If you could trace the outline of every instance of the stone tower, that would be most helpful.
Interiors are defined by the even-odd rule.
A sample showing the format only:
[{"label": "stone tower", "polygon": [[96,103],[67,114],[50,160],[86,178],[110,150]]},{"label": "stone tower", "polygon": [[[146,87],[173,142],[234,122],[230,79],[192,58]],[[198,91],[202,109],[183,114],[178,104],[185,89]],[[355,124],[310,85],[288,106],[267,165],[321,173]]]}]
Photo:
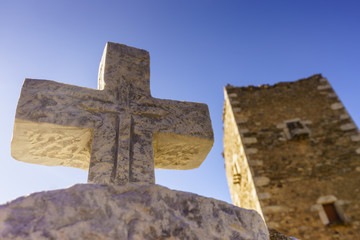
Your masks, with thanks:
[{"label": "stone tower", "polygon": [[274,228],[289,235],[305,239],[356,239],[360,234],[360,135],[358,129],[327,80],[320,75],[314,75],[309,78],[291,82],[278,83],[272,86],[267,85],[242,87],[225,86],[224,123],[224,152],[226,173],[233,203],[238,206],[257,210],[264,218],[270,228]]}]

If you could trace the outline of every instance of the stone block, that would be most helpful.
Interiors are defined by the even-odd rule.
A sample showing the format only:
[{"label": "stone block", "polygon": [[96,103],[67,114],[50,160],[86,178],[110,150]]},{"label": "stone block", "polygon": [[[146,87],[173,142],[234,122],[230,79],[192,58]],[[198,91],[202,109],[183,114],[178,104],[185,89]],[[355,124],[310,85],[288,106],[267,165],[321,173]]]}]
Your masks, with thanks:
[{"label": "stone block", "polygon": [[265,193],[260,193],[258,194],[258,198],[261,200],[266,199],[270,199],[271,198],[271,194],[267,192],[263,192]]},{"label": "stone block", "polygon": [[356,151],[357,154],[360,154],[360,148],[357,148]]},{"label": "stone block", "polygon": [[260,186],[259,187],[268,185],[270,183],[270,179],[268,177],[260,176],[258,177],[254,177],[254,183],[256,186]]},{"label": "stone block", "polygon": [[249,160],[249,165],[252,166],[263,166],[263,161],[261,160]]},{"label": "stone block", "polygon": [[249,120],[245,118],[239,118],[241,119],[237,119],[236,122],[238,124],[242,124],[247,122]]},{"label": "stone block", "polygon": [[241,108],[240,107],[237,107],[233,108],[233,111],[236,112],[240,112],[241,110]]},{"label": "stone block", "polygon": [[327,84],[325,85],[320,85],[316,88],[319,90],[325,90],[333,88],[330,86],[332,85]]},{"label": "stone block", "polygon": [[340,116],[340,120],[345,120],[350,118],[350,115],[346,113],[347,114],[341,114]]},{"label": "stone block", "polygon": [[323,83],[328,83],[328,80],[325,78],[321,78],[319,81]]},{"label": "stone block", "polygon": [[309,125],[313,124],[313,122],[309,120],[305,120],[301,122],[304,123],[302,124]]},{"label": "stone block", "polygon": [[353,135],[350,137],[351,141],[356,142],[360,141],[360,135]]},{"label": "stone block", "polygon": [[341,125],[340,128],[341,130],[345,131],[349,131],[357,128],[357,126],[353,123],[346,123],[348,124]]},{"label": "stone block", "polygon": [[334,103],[331,105],[331,109],[334,110],[338,110],[344,108],[343,104],[340,102],[336,102],[338,103]]},{"label": "stone block", "polygon": [[258,149],[254,148],[247,148],[246,151],[247,154],[256,154],[258,151]]},{"label": "stone block", "polygon": [[263,208],[263,212],[266,213],[272,213],[285,212],[289,211],[289,208],[285,206],[282,206],[274,205],[272,206],[266,206]]},{"label": "stone block", "polygon": [[247,129],[239,129],[240,134],[248,133],[250,131]]},{"label": "stone block", "polygon": [[242,139],[243,144],[252,144],[257,143],[257,139],[254,137],[246,137]]},{"label": "stone block", "polygon": [[337,94],[333,92],[332,93],[328,93],[327,97],[330,98],[337,98]]},{"label": "stone block", "polygon": [[240,104],[240,102],[235,100],[231,100],[231,104],[233,105]]}]

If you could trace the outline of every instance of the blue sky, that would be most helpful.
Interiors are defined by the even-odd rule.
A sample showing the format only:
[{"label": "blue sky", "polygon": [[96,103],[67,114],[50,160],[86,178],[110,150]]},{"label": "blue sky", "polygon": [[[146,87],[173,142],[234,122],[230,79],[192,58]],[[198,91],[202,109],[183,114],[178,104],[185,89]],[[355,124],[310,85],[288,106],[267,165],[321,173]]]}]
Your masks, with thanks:
[{"label": "blue sky", "polygon": [[188,0],[174,1],[166,0],[98,1],[82,0],[72,1],[0,0],[0,106],[2,110],[0,144],[0,203],[37,191],[62,188],[87,181],[87,172],[71,168],[38,166],[19,162],[10,157],[10,147],[15,111],[23,81],[26,77],[51,80],[85,87],[96,88],[98,66],[106,41],[112,41],[148,50],[151,57],[151,90],[154,97],[168,99],[202,102],[209,105],[215,136],[214,147],[199,169],[184,171],[156,170],[156,182],[169,188],[192,192],[230,202],[222,155],[222,125],[223,87],[227,84],[239,86],[271,84],[281,81],[292,81],[319,73],[327,77],[356,123],[360,123],[359,105],[360,73],[360,1],[300,1],[290,0],[236,1]]}]

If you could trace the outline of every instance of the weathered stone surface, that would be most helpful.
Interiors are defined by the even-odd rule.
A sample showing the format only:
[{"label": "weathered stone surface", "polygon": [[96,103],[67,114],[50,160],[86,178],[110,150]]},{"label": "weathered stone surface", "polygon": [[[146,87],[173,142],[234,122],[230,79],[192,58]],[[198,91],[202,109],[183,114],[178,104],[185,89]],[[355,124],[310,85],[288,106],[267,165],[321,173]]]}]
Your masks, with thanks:
[{"label": "weathered stone surface", "polygon": [[99,73],[98,90],[85,88],[44,80],[26,79],[23,86],[17,108],[12,145],[12,155],[15,159],[26,162],[53,166],[57,165],[80,168],[85,170],[89,169],[89,182],[123,184],[129,182],[154,182],[154,168],[179,169],[190,169],[198,167],[211,149],[213,142],[213,133],[208,108],[206,104],[157,99],[152,97],[150,93],[150,59],[147,51],[126,46],[121,44],[107,43],[100,65]]},{"label": "weathered stone surface", "polygon": [[296,238],[292,237],[288,237],[285,235],[280,233],[274,229],[269,228],[271,229],[269,229],[270,236],[270,240],[297,240]]},{"label": "weathered stone surface", "polygon": [[121,186],[93,184],[79,184],[67,189],[36,193],[29,196],[20,198],[0,207],[0,239],[135,239],[212,239],[265,240],[269,239],[269,233],[260,215],[254,211],[242,209],[218,200],[207,198],[186,192],[174,191],[158,185],[148,184],[130,184]]}]

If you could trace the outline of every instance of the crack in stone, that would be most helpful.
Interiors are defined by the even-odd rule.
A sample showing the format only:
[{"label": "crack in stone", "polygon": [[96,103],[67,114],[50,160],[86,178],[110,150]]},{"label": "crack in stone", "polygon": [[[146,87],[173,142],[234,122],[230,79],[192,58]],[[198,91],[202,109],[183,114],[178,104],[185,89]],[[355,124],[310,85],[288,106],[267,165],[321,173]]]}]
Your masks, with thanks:
[{"label": "crack in stone", "polygon": [[119,143],[119,130],[120,120],[118,115],[116,115],[115,120],[115,127],[116,131],[115,142],[115,148],[114,165],[112,171],[111,180],[114,184],[116,182],[117,174],[118,159]]},{"label": "crack in stone", "polygon": [[133,174],[132,170],[133,162],[133,157],[134,153],[133,150],[133,146],[134,128],[134,121],[132,115],[130,118],[130,132],[129,153],[129,181],[133,181]]}]

